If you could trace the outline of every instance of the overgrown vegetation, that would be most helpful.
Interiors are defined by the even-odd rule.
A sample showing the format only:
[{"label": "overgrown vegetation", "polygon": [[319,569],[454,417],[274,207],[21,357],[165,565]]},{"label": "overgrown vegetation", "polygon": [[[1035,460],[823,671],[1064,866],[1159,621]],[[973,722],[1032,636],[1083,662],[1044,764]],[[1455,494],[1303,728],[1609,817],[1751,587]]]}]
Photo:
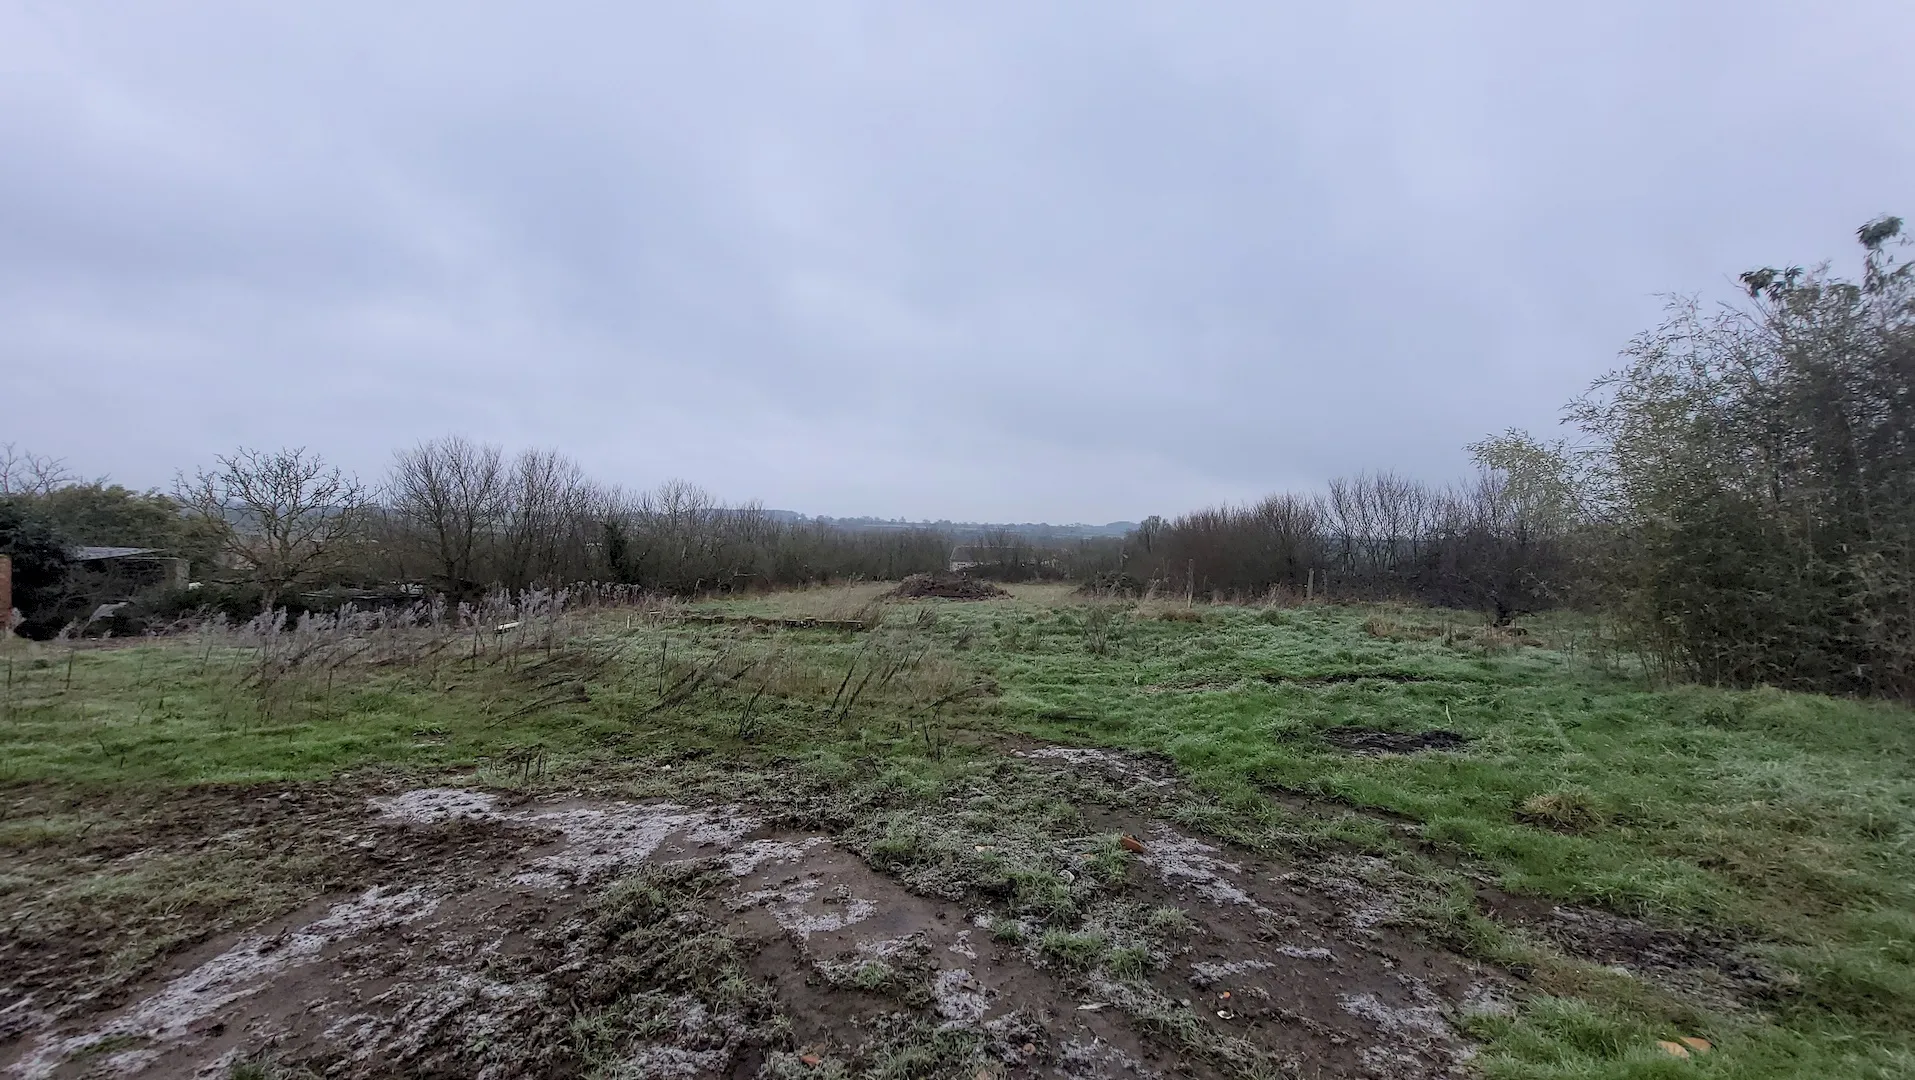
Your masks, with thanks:
[{"label": "overgrown vegetation", "polygon": [[1666,324],[1632,344],[1625,365],[1572,410],[1573,420],[1594,438],[1579,479],[1600,553],[1597,564],[1607,600],[1636,633],[1646,653],[1673,669],[1711,680],[1915,697],[1915,275],[1890,254],[1902,222],[1883,218],[1858,231],[1866,252],[1862,281],[1845,281],[1826,270],[1764,269],[1742,275],[1752,305],[1708,314],[1691,301],[1675,305]]},{"label": "overgrown vegetation", "polygon": [[[1075,970],[1122,982],[1151,972],[1153,934],[1177,932],[1178,916],[1125,906],[1119,838],[1084,822],[1084,808],[1112,796],[1095,775],[1045,769],[1007,755],[1007,740],[1111,746],[1161,755],[1189,787],[1134,784],[1122,797],[1132,808],[1279,858],[1381,857],[1410,918],[1436,940],[1530,970],[1532,1000],[1513,1017],[1482,1017],[1489,1074],[1516,1077],[1664,1076],[1656,1039],[1703,1033],[1720,1048],[1698,1067],[1723,1076],[1887,1077],[1915,1062],[1915,958],[1905,947],[1915,915],[1910,714],[1898,707],[1765,690],[1653,687],[1591,642],[1587,620],[1559,615],[1485,641],[1470,619],[1411,609],[1215,607],[1194,620],[1155,618],[1177,605],[1075,601],[1063,586],[1022,586],[1015,601],[874,605],[875,587],[776,594],[688,607],[647,599],[516,611],[521,627],[503,635],[459,622],[263,624],[135,645],[15,645],[1,731],[7,785],[37,806],[4,834],[10,850],[39,860],[61,850],[127,793],[184,785],[319,782],[343,773],[412,773],[511,788],[588,787],[695,804],[746,801],[792,826],[825,830],[924,895],[991,898],[1007,914],[989,934]],[[1711,927],[1762,967],[1762,997],[1733,1004],[1618,976],[1490,914],[1472,900],[1466,872],[1480,872],[1509,894],[1594,906],[1666,927]],[[1409,734],[1439,727],[1468,737],[1461,750],[1400,754],[1348,753],[1321,735],[1355,726]],[[120,903],[124,932],[139,937],[171,903]],[[10,906],[47,888],[38,872],[8,886]],[[866,631],[785,625],[806,618],[868,624]]]}]

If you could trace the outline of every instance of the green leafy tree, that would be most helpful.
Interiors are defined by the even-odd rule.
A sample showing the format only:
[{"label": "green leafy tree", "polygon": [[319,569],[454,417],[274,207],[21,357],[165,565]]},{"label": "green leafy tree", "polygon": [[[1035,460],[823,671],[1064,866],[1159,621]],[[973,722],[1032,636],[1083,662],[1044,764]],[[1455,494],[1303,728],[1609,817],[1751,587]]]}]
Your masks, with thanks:
[{"label": "green leafy tree", "polygon": [[161,492],[137,492],[119,485],[96,482],[69,484],[29,498],[41,515],[72,543],[82,545],[151,547],[203,566],[216,558],[220,547],[220,532],[191,517],[181,502]]},{"label": "green leafy tree", "polygon": [[19,609],[24,619],[18,630],[27,636],[42,639],[53,636],[70,619],[68,588],[70,565],[67,540],[45,517],[37,513],[29,500],[18,497],[0,497],[0,553],[11,557],[14,606]]}]

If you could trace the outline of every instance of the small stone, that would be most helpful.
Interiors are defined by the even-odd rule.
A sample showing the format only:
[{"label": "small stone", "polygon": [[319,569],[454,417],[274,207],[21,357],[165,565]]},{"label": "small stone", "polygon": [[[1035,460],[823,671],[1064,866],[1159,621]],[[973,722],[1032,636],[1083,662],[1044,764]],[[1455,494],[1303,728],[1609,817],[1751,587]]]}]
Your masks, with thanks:
[{"label": "small stone", "polygon": [[1678,1040],[1691,1050],[1697,1053],[1709,1053],[1713,1048],[1713,1044],[1708,1040],[1700,1037],[1690,1036],[1683,1036]]}]

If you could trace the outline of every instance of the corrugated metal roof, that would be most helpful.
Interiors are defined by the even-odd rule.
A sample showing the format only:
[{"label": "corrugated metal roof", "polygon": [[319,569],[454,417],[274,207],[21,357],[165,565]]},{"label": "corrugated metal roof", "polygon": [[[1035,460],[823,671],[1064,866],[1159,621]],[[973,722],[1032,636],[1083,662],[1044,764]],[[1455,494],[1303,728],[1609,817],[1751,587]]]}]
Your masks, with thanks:
[{"label": "corrugated metal roof", "polygon": [[156,553],[160,549],[132,547],[82,546],[69,549],[69,557],[76,561],[95,561],[129,557]]}]

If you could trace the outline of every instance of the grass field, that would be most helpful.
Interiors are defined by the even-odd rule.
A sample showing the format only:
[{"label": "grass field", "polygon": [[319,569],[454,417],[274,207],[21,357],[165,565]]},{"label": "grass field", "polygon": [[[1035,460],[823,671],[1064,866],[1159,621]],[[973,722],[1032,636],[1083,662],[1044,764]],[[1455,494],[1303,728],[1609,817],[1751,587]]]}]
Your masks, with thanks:
[{"label": "grass field", "polygon": [[[1286,861],[1355,854],[1382,859],[1406,900],[1404,920],[1425,941],[1519,974],[1517,1007],[1463,1018],[1484,1049],[1471,1066],[1490,1077],[1915,1077],[1915,713],[1890,705],[1757,690],[1654,686],[1589,659],[1584,626],[1567,617],[1504,633],[1462,613],[1348,606],[1259,608],[1121,603],[1034,585],[996,602],[880,602],[878,585],[784,593],[656,610],[585,610],[529,622],[504,635],[397,629],[282,634],[267,644],[226,634],[72,647],[9,642],[0,724],[1,839],[15,868],[0,872],[0,909],[18,948],[93,925],[113,927],[85,976],[103,985],[141,977],[216,928],[246,925],[341,887],[331,850],[296,838],[265,847],[179,849],[131,866],[84,857],[85,844],[141,829],[156,806],[279,784],[320,792],[392,776],[510,791],[581,790],[700,804],[740,801],[842,837],[874,867],[924,894],[1008,896],[1014,909],[1040,912],[1045,945],[1074,964],[1121,973],[1142,955],[1107,925],[1111,910],[1027,876],[1005,853],[1043,845],[1073,828],[1073,789],[1004,766],[1013,749],[1042,744],[1120,749],[1165,757],[1181,783],[1155,812],[1206,836]],[[1613,916],[1624,942],[1581,949],[1537,921],[1556,903]],[[1695,972],[1653,979],[1610,954],[1674,940]],[[1656,1045],[1683,1036],[1707,1038],[1715,1049],[1681,1060]],[[868,630],[788,625],[804,618],[864,621]],[[961,793],[987,808],[953,812]],[[1416,750],[1433,730],[1457,737]]]}]

